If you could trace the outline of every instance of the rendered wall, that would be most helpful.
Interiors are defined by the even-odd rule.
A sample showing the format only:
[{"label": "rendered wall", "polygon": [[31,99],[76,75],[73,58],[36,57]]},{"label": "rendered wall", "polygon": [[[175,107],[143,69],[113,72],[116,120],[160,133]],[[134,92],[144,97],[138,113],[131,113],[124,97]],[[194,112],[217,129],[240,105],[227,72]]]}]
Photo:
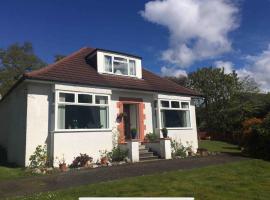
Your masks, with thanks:
[{"label": "rendered wall", "polygon": [[29,165],[29,158],[33,153],[38,145],[42,145],[46,144],[50,147],[50,137],[49,133],[50,127],[51,122],[49,113],[51,109],[50,105],[52,104],[52,86],[49,84],[28,83],[27,107],[27,117],[26,140],[26,154],[25,165]]},{"label": "rendered wall", "polygon": [[[85,153],[92,157],[93,157],[94,161],[100,159],[100,151],[107,150],[111,150],[112,148],[112,132],[110,131],[92,132],[79,132],[73,131],[75,132],[62,132],[54,133],[54,158],[59,157],[57,158],[62,158],[63,154],[67,164],[71,164],[74,158],[74,157],[79,156],[80,153]],[[55,162],[54,164],[55,166],[59,163]]]},{"label": "rendered wall", "polygon": [[22,83],[17,87],[4,99],[0,103],[0,145],[6,148],[8,156],[8,162],[16,163],[20,165],[24,165],[25,155],[25,141],[26,119],[26,84]]},{"label": "rendered wall", "polygon": [[[163,99],[189,101],[190,103],[190,117],[191,127],[189,128],[168,128],[168,137],[171,137],[172,139],[182,143],[185,146],[192,145],[193,150],[196,151],[198,147],[197,128],[196,121],[195,106],[192,102],[191,98],[190,97],[170,95],[160,94],[156,95],[156,98],[161,99]],[[159,120],[158,127],[160,127],[155,130],[160,133],[160,137],[162,137],[162,132],[158,130],[160,130],[161,124]],[[160,113],[160,111],[157,112],[159,119]]]}]

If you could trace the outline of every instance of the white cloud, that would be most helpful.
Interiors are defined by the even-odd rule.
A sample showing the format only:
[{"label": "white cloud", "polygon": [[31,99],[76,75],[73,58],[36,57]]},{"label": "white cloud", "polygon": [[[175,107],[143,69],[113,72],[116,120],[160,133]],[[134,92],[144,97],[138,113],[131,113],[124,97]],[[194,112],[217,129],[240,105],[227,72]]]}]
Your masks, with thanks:
[{"label": "white cloud", "polygon": [[268,48],[261,53],[255,56],[247,56],[246,58],[248,62],[248,66],[245,67],[237,70],[238,75],[241,77],[249,75],[250,76],[260,85],[261,85],[261,89],[265,91],[270,91],[270,43],[268,47]]},{"label": "white cloud", "polygon": [[268,48],[259,54],[255,56],[253,55],[246,56],[247,65],[243,67],[236,69],[233,63],[228,61],[216,61],[214,65],[215,67],[219,68],[224,67],[225,73],[229,73],[235,70],[239,77],[242,78],[249,76],[255,80],[260,86],[260,87],[263,91],[267,91],[270,92],[270,43],[268,47]]},{"label": "white cloud", "polygon": [[165,66],[161,68],[161,72],[163,76],[177,77],[182,76],[186,76],[187,78],[187,72],[184,70],[177,68],[167,67]]},{"label": "white cloud", "polygon": [[218,68],[224,68],[224,72],[227,74],[232,73],[234,69],[234,66],[232,62],[227,61],[223,61],[219,60],[221,61],[216,61],[214,64],[215,67]]},{"label": "white cloud", "polygon": [[145,4],[145,10],[140,13],[147,20],[154,23],[167,27],[170,33],[170,41],[169,48],[162,52],[163,59],[172,63],[181,65],[181,67],[186,67],[192,64],[194,61],[212,58],[229,51],[232,49],[231,42],[228,37],[228,33],[238,27],[236,16],[239,9],[228,0],[154,0],[156,1],[151,1]]}]

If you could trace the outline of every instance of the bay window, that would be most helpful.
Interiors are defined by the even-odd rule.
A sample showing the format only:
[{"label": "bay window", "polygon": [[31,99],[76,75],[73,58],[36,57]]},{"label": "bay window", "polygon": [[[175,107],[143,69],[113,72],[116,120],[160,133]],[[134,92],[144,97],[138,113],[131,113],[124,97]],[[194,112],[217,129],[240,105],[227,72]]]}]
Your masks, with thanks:
[{"label": "bay window", "polygon": [[160,103],[161,123],[162,127],[171,128],[187,128],[191,127],[190,118],[189,102],[174,101],[166,100],[161,100]]},{"label": "bay window", "polygon": [[108,73],[113,73],[119,75],[123,75],[136,76],[136,64],[135,60],[126,58],[124,57],[114,56],[104,55],[104,71]]},{"label": "bay window", "polygon": [[59,92],[57,102],[56,101],[57,107],[57,117],[56,122],[58,130],[71,129],[105,129],[109,128],[109,109],[108,105],[109,101],[108,96],[104,95],[87,94],[77,93],[63,92]]}]

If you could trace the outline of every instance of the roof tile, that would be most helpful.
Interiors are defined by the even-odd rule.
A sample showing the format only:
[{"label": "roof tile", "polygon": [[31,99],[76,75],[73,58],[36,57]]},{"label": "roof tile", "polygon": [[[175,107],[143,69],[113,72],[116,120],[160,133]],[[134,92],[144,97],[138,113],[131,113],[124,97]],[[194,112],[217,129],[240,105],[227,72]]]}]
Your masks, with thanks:
[{"label": "roof tile", "polygon": [[160,92],[180,94],[195,96],[201,95],[200,94],[190,89],[181,86],[171,81],[154,74],[144,69],[142,71],[142,79],[135,78],[116,75],[102,74],[98,73],[95,68],[86,62],[86,57],[92,52],[96,50],[96,49],[86,47],[66,57],[55,63],[43,68],[24,74],[24,77],[28,79],[34,79],[50,81],[63,82],[76,84],[91,85],[107,87],[140,90]]}]

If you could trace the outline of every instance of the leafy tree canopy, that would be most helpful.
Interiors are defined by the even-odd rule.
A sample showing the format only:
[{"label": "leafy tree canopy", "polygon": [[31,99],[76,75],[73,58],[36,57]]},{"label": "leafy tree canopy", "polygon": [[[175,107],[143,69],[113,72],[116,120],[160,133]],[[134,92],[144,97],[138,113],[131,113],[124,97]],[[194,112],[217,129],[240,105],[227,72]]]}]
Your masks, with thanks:
[{"label": "leafy tree canopy", "polygon": [[[241,128],[241,122],[248,117],[255,114],[258,115],[262,110],[266,108],[266,98],[258,94],[259,90],[258,84],[253,79],[249,77],[242,78],[240,79],[235,72],[226,74],[222,68],[205,67],[189,74],[188,77],[168,78],[171,80],[183,86],[196,90],[204,95],[204,100],[199,102],[204,102],[199,104],[198,103],[197,116],[198,127],[201,129],[207,130],[212,133],[220,136],[221,135],[231,134],[240,130]],[[252,101],[247,99],[256,97],[258,97]]]},{"label": "leafy tree canopy", "polygon": [[3,96],[11,87],[21,76],[25,72],[34,70],[42,67],[46,65],[37,55],[35,55],[33,48],[31,43],[27,42],[26,42],[21,45],[17,43],[11,45],[5,49],[0,49],[0,94]]},{"label": "leafy tree canopy", "polygon": [[54,56],[54,62],[56,62],[66,57],[67,56],[60,54],[58,54]]}]

